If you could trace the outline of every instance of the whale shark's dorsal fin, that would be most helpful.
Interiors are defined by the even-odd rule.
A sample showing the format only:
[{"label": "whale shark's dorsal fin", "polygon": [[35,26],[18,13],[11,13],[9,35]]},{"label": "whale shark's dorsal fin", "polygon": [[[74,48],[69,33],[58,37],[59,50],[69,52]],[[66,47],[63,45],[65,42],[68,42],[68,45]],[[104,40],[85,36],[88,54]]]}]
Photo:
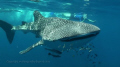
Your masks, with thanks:
[{"label": "whale shark's dorsal fin", "polygon": [[44,19],[45,17],[44,18],[40,12],[36,10],[35,12],[34,10],[34,21],[35,23],[40,21]]}]

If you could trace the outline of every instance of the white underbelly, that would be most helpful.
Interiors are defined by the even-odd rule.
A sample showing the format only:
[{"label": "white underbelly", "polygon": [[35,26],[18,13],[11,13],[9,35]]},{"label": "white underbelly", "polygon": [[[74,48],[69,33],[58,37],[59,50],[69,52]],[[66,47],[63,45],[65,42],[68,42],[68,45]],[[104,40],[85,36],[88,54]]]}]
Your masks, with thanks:
[{"label": "white underbelly", "polygon": [[86,44],[94,38],[95,37],[91,37],[89,38],[78,40],[68,42],[64,42],[59,40],[53,41],[46,41],[45,40],[44,45],[49,48],[58,50],[62,52],[64,51],[68,51],[76,48],[79,48]]}]

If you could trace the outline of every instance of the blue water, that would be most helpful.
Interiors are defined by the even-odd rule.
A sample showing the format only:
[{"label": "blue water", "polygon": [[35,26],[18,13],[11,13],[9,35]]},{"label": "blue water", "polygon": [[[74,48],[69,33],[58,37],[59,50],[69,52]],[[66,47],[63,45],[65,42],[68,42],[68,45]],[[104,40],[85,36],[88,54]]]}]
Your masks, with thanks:
[{"label": "blue water", "polygon": [[[120,17],[120,1],[118,0],[73,0],[72,1],[68,0],[41,0],[41,2],[31,2],[27,0],[19,0],[21,1],[13,0],[0,0],[0,9],[0,20],[3,20],[13,25],[17,25],[21,24],[21,21],[25,20],[23,21],[31,22],[34,20],[33,16],[33,12],[34,10],[38,10],[41,12],[43,12],[43,16],[47,16],[46,15],[47,12],[64,13],[76,13],[83,12],[87,14],[88,14],[88,18],[95,20],[97,21],[93,23],[92,22],[88,22],[92,24],[93,24],[99,27],[100,27],[101,31],[100,33],[92,42],[95,47],[92,53],[96,53],[98,55],[97,58],[91,60],[94,60],[90,62],[88,58],[87,59],[88,52],[85,52],[85,54],[81,55],[77,55],[75,51],[65,52],[62,54],[60,58],[56,58],[48,55],[48,51],[43,48],[45,47],[41,46],[37,47],[26,54],[20,55],[19,52],[20,51],[35,43],[41,39],[42,38],[35,38],[34,34],[30,33],[26,34],[22,33],[24,32],[18,31],[16,33],[13,41],[12,44],[9,44],[5,32],[0,27],[0,67],[28,67],[26,66],[31,67],[120,67],[120,25],[119,21]],[[13,9],[15,10],[8,11],[3,9]],[[93,63],[93,61],[94,61],[97,63]],[[77,53],[79,54],[81,52]]]}]

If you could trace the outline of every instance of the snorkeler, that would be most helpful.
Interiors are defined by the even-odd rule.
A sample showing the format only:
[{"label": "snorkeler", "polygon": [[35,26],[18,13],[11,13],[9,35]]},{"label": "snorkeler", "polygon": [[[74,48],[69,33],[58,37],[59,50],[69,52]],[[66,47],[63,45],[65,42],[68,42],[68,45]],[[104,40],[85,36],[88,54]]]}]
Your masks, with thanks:
[{"label": "snorkeler", "polygon": [[70,20],[83,22],[85,21],[94,22],[96,22],[92,20],[87,18],[87,14],[83,13],[80,13],[76,14],[71,14],[70,18],[68,19]]},{"label": "snorkeler", "polygon": [[92,20],[87,18],[87,14],[80,12],[82,13],[70,13],[66,14],[68,13],[57,14],[57,16],[54,12],[50,12],[49,17],[60,17],[61,18],[70,20],[74,21],[85,22],[87,21],[92,22],[96,22]]},{"label": "snorkeler", "polygon": [[83,20],[83,16],[82,13],[78,13],[80,14],[71,14],[70,18],[68,19],[71,20],[78,21],[82,21]]}]

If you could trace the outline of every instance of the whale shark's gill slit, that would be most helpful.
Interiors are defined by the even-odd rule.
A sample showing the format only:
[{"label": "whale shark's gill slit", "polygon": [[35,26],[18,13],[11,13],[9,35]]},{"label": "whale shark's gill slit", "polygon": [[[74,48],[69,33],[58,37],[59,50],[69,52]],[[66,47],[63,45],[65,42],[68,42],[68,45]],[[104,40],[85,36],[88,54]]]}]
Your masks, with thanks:
[{"label": "whale shark's gill slit", "polygon": [[11,30],[13,26],[10,24],[4,21],[0,20],[0,27],[6,32],[7,38],[10,44],[12,43],[15,33],[15,31]]}]

